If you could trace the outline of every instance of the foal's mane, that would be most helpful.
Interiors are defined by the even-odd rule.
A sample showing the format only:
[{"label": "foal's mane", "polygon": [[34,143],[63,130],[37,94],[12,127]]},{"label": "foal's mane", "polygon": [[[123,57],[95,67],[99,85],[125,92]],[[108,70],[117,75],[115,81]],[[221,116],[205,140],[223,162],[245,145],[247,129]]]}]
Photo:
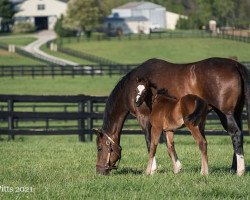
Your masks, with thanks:
[{"label": "foal's mane", "polygon": [[156,98],[161,97],[168,98],[166,99],[173,100],[177,100],[177,98],[171,95],[167,89],[163,88],[162,89],[158,89],[157,92],[156,96],[157,94]]}]

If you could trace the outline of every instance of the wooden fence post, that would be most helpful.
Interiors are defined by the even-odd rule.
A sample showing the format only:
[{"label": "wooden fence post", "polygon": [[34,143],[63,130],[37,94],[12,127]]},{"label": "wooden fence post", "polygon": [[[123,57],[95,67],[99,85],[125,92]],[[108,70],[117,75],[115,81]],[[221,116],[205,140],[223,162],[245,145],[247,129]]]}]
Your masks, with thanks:
[{"label": "wooden fence post", "polygon": [[[12,115],[12,113],[14,109],[14,104],[13,100],[8,100],[8,110],[9,114],[8,119],[8,130],[11,131],[14,129],[14,121]],[[14,140],[15,138],[14,132],[10,133],[12,132],[9,132],[9,137],[8,135],[9,140]]]},{"label": "wooden fence post", "polygon": [[[93,126],[93,121],[91,117],[87,119],[87,128],[88,130],[92,130]],[[92,102],[93,101],[89,100],[87,102],[87,111],[88,113],[92,113],[93,109],[92,108]],[[93,135],[91,134],[87,136],[87,141],[92,141],[93,139]]]},{"label": "wooden fence post", "polygon": [[[80,133],[79,134],[79,141],[81,142],[85,142],[86,140],[85,141],[84,126],[84,119],[79,119],[78,122],[78,128]],[[84,111],[84,102],[79,102],[78,107],[78,111],[79,113],[83,113]]]}]

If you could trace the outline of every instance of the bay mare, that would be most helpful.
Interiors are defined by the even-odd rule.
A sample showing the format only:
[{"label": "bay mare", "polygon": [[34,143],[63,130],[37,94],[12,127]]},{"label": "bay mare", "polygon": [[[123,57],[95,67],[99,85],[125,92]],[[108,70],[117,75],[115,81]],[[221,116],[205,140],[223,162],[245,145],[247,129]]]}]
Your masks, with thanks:
[{"label": "bay mare", "polygon": [[149,112],[149,120],[152,126],[151,131],[151,139],[148,165],[146,171],[146,175],[151,175],[155,172],[153,168],[156,150],[159,140],[162,131],[164,131],[167,143],[167,147],[168,153],[173,163],[174,173],[179,173],[182,167],[180,160],[178,158],[174,145],[174,130],[180,128],[184,125],[189,129],[193,137],[198,145],[201,152],[201,175],[208,175],[208,167],[207,146],[207,142],[204,133],[200,132],[198,125],[205,123],[206,118],[209,108],[206,102],[202,99],[195,95],[189,94],[177,99],[169,95],[168,91],[164,89],[160,89],[155,85],[151,83],[146,79],[142,78],[137,79],[138,84],[136,88],[137,94],[135,101],[135,103],[141,113]]},{"label": "bay mare", "polygon": [[[97,131],[97,145],[98,151],[97,156],[96,169],[97,173],[103,174],[107,174],[113,169],[117,168],[116,162],[121,159],[121,155],[120,138],[123,125],[126,118],[129,113],[136,116],[145,134],[148,150],[150,146],[150,134],[151,126],[148,116],[140,113],[134,103],[136,96],[136,77],[142,77],[146,78],[151,82],[155,84],[160,88],[164,88],[168,90],[170,94],[179,99],[188,94],[193,94],[198,96],[205,100],[208,104],[218,115],[224,128],[228,133],[232,140],[234,152],[231,170],[236,171],[238,175],[244,174],[245,169],[243,149],[243,140],[241,116],[245,99],[246,100],[248,119],[248,127],[250,127],[250,81],[248,71],[243,65],[234,60],[222,58],[209,58],[204,60],[187,64],[178,64],[170,63],[166,61],[158,59],[150,59],[128,73],[120,80],[111,93],[107,101],[105,109],[102,128]],[[204,132],[205,124],[200,124],[199,128],[202,133]]]}]

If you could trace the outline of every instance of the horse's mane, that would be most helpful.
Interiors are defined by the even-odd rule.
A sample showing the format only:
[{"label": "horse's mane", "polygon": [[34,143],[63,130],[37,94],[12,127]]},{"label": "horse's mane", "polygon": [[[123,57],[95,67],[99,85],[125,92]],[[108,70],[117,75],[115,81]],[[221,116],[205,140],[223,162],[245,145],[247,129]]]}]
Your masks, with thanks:
[{"label": "horse's mane", "polygon": [[124,97],[128,95],[128,90],[126,90],[126,85],[127,81],[131,80],[131,76],[134,72],[137,69],[135,68],[129,72],[119,80],[117,84],[112,91],[109,96],[106,103],[103,119],[103,124],[102,129],[105,130],[109,128],[112,125],[111,116],[114,111],[119,104],[120,107],[121,102],[120,102],[116,100],[121,94],[125,96]]}]

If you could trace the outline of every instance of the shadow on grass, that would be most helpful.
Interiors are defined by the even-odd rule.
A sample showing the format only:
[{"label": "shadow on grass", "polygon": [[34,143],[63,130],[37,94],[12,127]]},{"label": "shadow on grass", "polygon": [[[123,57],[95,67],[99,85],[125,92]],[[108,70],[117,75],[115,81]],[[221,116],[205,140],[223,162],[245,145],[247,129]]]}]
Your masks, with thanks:
[{"label": "shadow on grass", "polygon": [[124,175],[128,174],[137,175],[141,175],[145,172],[141,169],[137,169],[126,167],[124,168],[122,168],[122,169],[115,172],[114,174],[119,175]]}]

